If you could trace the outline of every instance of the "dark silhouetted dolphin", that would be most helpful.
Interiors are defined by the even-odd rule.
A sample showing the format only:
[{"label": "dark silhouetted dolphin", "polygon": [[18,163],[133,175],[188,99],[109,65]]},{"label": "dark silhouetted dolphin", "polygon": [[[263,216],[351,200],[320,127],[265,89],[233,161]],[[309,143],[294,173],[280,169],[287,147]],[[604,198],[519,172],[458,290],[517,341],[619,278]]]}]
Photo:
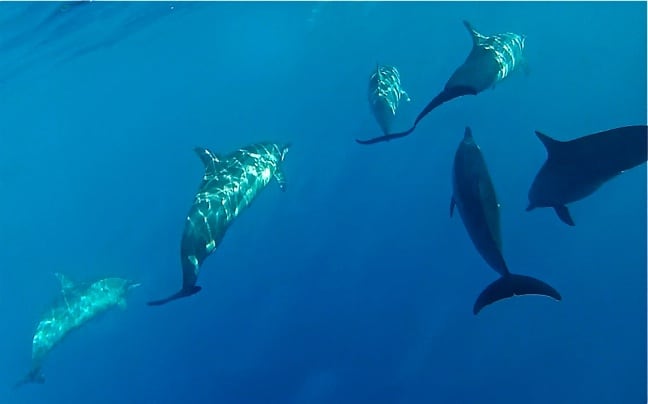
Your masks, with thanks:
[{"label": "dark silhouetted dolphin", "polygon": [[194,149],[205,166],[205,173],[202,181],[186,220],[181,243],[181,258],[183,278],[182,289],[173,295],[161,300],[151,301],[148,305],[161,305],[177,299],[192,295],[200,291],[201,287],[196,285],[197,279],[202,263],[219,245],[232,221],[244,210],[269,183],[274,177],[283,191],[287,186],[280,166],[289,150],[289,145],[269,143],[261,143],[242,148],[222,159],[207,149],[199,148]]},{"label": "dark silhouetted dolphin", "polygon": [[507,77],[519,66],[525,64],[523,54],[525,43],[525,36],[513,33],[504,33],[487,36],[476,31],[468,21],[462,21],[472,37],[473,46],[470,53],[462,65],[457,68],[446,83],[445,87],[423,110],[417,117],[412,127],[404,132],[386,135],[366,140],[355,140],[361,144],[372,144],[391,140],[409,135],[423,118],[434,109],[442,104],[455,98],[467,95],[476,95],[493,86]]},{"label": "dark silhouetted dolphin", "polygon": [[499,205],[487,167],[479,147],[474,141],[470,128],[466,127],[464,137],[456,152],[453,167],[453,194],[451,199],[450,212],[451,217],[456,206],[466,229],[474,245],[479,253],[492,269],[499,273],[501,277],[484,289],[475,302],[473,309],[473,314],[478,314],[484,307],[497,301],[517,295],[542,295],[561,300],[560,294],[552,287],[543,281],[527,276],[510,273],[502,254],[502,245],[500,231]]},{"label": "dark silhouetted dolphin", "polygon": [[569,141],[558,141],[536,130],[536,134],[547,150],[547,160],[535,177],[528,194],[529,204],[526,210],[529,211],[539,207],[552,207],[563,222],[571,226],[575,224],[566,205],[584,198],[590,195],[606,182],[627,170],[646,162],[647,154],[648,127],[644,124],[617,128],[589,135]]}]

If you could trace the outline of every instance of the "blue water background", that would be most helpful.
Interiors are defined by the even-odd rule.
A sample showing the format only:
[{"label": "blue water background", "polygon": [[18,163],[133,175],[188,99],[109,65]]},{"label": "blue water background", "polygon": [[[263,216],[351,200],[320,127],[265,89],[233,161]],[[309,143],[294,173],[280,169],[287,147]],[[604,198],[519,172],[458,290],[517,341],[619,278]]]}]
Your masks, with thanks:
[{"label": "blue water background", "polygon": [[[0,347],[0,402],[4,404],[107,403],[615,403],[646,403],[646,165],[629,171],[570,208],[577,226],[568,228],[548,208],[525,213],[528,187],[547,156],[534,130],[565,140],[620,126],[646,123],[646,3],[250,3],[91,3],[67,12],[65,23],[37,27],[59,4],[0,3],[0,187],[0,316],[4,323]],[[273,182],[232,226],[219,250],[208,259],[199,278],[202,293],[161,307],[147,307],[144,302],[173,293],[180,287],[179,243],[185,216],[204,170],[191,148],[202,145],[222,154],[262,140],[293,142],[284,167],[289,189],[283,194]],[[408,138],[367,148],[352,141],[381,134],[366,103],[367,80],[376,63],[396,65],[413,102],[404,104],[395,126],[405,129],[467,55],[471,45],[464,18],[485,34],[508,31],[526,34],[530,75],[519,73],[478,96],[461,98],[436,109]],[[511,271],[541,278],[561,291],[563,302],[525,296],[497,303],[474,317],[471,311],[476,296],[497,277],[476,252],[458,216],[449,218],[451,161],[466,126],[470,126],[484,154],[501,203],[504,250]],[[56,270],[82,282],[106,276],[126,276],[144,283],[130,298],[127,310],[116,309],[72,334],[50,354],[43,369],[47,383],[10,389],[29,369],[32,334],[40,316],[57,295]]]}]

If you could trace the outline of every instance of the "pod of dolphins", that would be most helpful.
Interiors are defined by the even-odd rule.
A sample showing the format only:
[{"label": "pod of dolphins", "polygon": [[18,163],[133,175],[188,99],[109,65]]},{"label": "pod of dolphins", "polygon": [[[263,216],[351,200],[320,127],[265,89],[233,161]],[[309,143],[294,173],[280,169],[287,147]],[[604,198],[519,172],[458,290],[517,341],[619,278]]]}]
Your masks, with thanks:
[{"label": "pod of dolphins", "polygon": [[[229,226],[250,205],[273,179],[284,192],[287,184],[281,167],[290,148],[289,144],[259,143],[243,147],[223,157],[205,148],[194,149],[204,166],[204,174],[186,218],[180,245],[182,284],[179,291],[165,298],[148,302],[152,306],[158,306],[198,293],[202,288],[196,284],[201,266],[220,244]],[[546,161],[535,177],[529,191],[527,211],[543,207],[553,208],[560,220],[570,226],[575,224],[567,205],[591,195],[605,183],[627,170],[643,164],[648,158],[648,127],[643,124],[610,129],[567,141],[560,141],[540,132],[535,133],[547,152]],[[456,151],[452,169],[452,194],[450,202],[450,217],[456,209],[476,250],[499,277],[482,291],[472,307],[475,315],[487,306],[504,299],[519,295],[543,295],[558,301],[562,299],[560,293],[548,283],[530,276],[510,272],[503,256],[500,226],[500,206],[484,157],[472,134],[471,128],[467,127]],[[421,120],[433,110],[446,102],[467,95],[476,95],[504,80],[514,71],[527,68],[523,56],[526,36],[508,32],[489,36],[479,33],[470,23],[463,21],[472,39],[472,48],[466,59],[448,79],[443,90],[419,113],[411,127],[404,132],[390,133],[401,102],[410,98],[402,86],[399,72],[395,66],[377,65],[369,78],[368,101],[372,113],[384,135],[356,142],[365,145],[388,141],[410,135]],[[39,322],[33,337],[31,370],[17,385],[45,382],[41,370],[43,359],[70,332],[113,307],[124,307],[127,294],[140,284],[126,279],[106,278],[87,284],[74,283],[61,274],[56,274],[60,282],[60,297]]]}]

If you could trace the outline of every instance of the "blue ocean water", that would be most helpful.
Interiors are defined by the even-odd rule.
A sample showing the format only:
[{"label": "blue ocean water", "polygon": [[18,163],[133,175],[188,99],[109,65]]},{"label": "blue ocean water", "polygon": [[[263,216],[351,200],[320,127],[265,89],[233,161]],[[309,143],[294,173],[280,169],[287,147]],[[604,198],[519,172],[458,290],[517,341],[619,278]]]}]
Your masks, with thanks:
[{"label": "blue ocean water", "polygon": [[[5,324],[0,346],[0,403],[400,403],[646,403],[646,165],[630,170],[570,207],[577,226],[568,228],[549,208],[525,212],[528,188],[547,155],[534,130],[565,140],[616,127],[646,123],[646,4],[641,2],[517,3],[368,2],[202,3],[87,3],[0,3],[0,243],[0,314]],[[180,287],[179,243],[186,214],[204,170],[192,149],[199,145],[223,154],[257,141],[292,142],[284,167],[289,187],[284,193],[272,182],[230,228],[220,248],[205,262],[198,283],[204,291],[159,308],[144,303],[167,295]],[[412,101],[402,105],[395,127],[406,129],[471,49],[463,19],[485,33],[524,32],[530,74],[516,74],[479,96],[459,98],[436,109],[407,138],[371,146],[358,146],[353,139],[381,135],[366,100],[367,80],[377,62],[396,65]],[[452,158],[466,126],[470,126],[487,162],[501,205],[504,252],[511,271],[544,279],[562,292],[562,302],[534,296],[504,300],[472,315],[474,298],[498,276],[477,254],[459,217],[449,218]],[[83,282],[112,275],[141,281],[126,310],[116,309],[71,334],[48,357],[43,368],[46,384],[11,388],[29,370],[32,334],[41,315],[61,291],[54,271]]]}]

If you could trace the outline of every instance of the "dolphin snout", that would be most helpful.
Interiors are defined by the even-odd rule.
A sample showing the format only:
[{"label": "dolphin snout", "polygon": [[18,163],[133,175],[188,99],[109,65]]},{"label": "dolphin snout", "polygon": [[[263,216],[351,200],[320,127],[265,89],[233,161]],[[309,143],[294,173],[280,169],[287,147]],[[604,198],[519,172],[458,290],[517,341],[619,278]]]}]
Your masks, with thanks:
[{"label": "dolphin snout", "polygon": [[128,285],[128,290],[130,290],[141,286],[141,283],[137,282],[133,282]]}]

